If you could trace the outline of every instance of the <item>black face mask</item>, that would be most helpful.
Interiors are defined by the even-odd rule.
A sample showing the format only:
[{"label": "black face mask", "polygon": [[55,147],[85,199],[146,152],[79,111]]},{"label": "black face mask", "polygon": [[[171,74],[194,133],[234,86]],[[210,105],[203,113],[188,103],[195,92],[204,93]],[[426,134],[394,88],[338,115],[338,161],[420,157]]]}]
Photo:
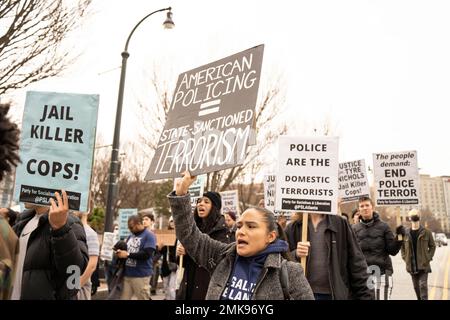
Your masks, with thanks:
[{"label": "black face mask", "polygon": [[412,216],[411,217],[411,221],[416,222],[420,220],[420,217],[418,215],[414,215]]}]

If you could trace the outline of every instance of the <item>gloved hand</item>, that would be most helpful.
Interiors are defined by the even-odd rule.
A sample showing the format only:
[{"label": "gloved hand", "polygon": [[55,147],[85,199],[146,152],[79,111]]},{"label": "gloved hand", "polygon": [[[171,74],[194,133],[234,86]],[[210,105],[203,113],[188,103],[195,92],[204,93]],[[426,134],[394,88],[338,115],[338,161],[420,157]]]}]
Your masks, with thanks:
[{"label": "gloved hand", "polygon": [[405,236],[406,232],[405,227],[402,225],[401,225],[397,227],[396,230],[396,234],[399,235]]},{"label": "gloved hand", "polygon": [[92,284],[91,291],[91,295],[94,296],[96,294],[97,290],[98,287],[93,285]]}]

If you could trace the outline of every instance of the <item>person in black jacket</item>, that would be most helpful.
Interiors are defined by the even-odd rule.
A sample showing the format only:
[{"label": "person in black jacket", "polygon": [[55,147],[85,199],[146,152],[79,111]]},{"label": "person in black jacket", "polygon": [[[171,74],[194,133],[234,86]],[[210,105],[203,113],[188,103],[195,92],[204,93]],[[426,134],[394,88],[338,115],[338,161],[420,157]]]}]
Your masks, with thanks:
[{"label": "person in black jacket", "polygon": [[59,193],[55,192],[56,202],[51,198],[49,207],[26,204],[27,210],[20,214],[13,231],[19,236],[20,248],[18,262],[13,287],[12,299],[19,300],[26,300],[30,299],[37,300],[75,299],[79,288],[79,278],[86,268],[89,259],[85,233],[82,225],[79,219],[68,214],[68,198],[66,193],[63,189],[61,198]]},{"label": "person in black jacket", "polygon": [[[224,218],[220,211],[222,205],[220,193],[208,191],[204,193],[202,197],[198,199],[197,205],[194,211],[194,218],[197,226],[201,232],[207,234],[211,238],[228,244],[227,229]],[[177,255],[184,255],[183,261],[184,273],[177,295],[177,300],[204,300],[207,292],[210,279],[210,274],[204,266],[197,265],[193,259],[187,255],[183,246],[179,244],[176,251]]]},{"label": "person in black jacket", "polygon": [[381,220],[378,213],[373,211],[373,201],[368,197],[360,197],[358,207],[360,217],[358,223],[352,226],[365,257],[369,268],[374,269],[376,281],[375,292],[377,301],[380,299],[380,295],[381,283],[384,287],[384,299],[387,300],[389,296],[389,291],[392,286],[392,279],[393,269],[390,255],[394,256],[399,252],[402,245],[402,241],[398,239],[398,234],[405,235],[405,230],[403,226],[399,226],[396,231],[397,235],[396,238],[387,224]]},{"label": "person in black jacket", "polygon": [[307,257],[306,268],[306,275],[314,294],[316,300],[346,300],[350,299],[367,300],[373,300],[373,294],[367,285],[368,278],[367,265],[363,254],[347,220],[337,215],[321,214],[310,213],[308,221],[308,241],[302,243],[302,226],[303,222],[301,218],[287,225],[285,230],[291,252],[295,258]]}]

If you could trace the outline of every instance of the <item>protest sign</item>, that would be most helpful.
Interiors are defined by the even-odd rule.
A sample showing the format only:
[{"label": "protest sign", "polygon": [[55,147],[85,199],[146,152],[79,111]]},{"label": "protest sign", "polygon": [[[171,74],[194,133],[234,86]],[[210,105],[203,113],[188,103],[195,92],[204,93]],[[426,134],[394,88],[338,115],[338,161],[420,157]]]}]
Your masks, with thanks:
[{"label": "protest sign", "polygon": [[137,215],[139,213],[138,212],[137,208],[129,208],[125,209],[118,209],[119,217],[119,239],[123,239],[127,237],[131,234],[128,227],[128,218],[133,215]]},{"label": "protest sign", "polygon": [[274,175],[265,175],[264,178],[264,184],[263,182],[264,188],[264,204],[265,208],[273,212],[274,212],[275,208],[275,194],[276,180],[276,176]]},{"label": "protest sign", "polygon": [[376,200],[376,205],[398,206],[401,205],[419,205],[419,176],[417,164],[417,151],[403,151],[405,152],[385,153],[373,153]]},{"label": "protest sign", "polygon": [[114,244],[116,244],[119,239],[117,233],[108,232],[104,232],[102,245],[101,247],[100,258],[105,261],[111,261],[113,256],[113,248]]},{"label": "protest sign", "polygon": [[365,159],[351,161],[347,162],[339,163],[339,196],[342,202],[348,202],[357,200],[363,196],[369,196],[370,194],[369,186],[366,172]]},{"label": "protest sign", "polygon": [[229,191],[224,191],[220,192],[222,203],[222,207],[221,209],[222,213],[233,212],[238,216],[239,214],[239,203],[238,190],[227,190]]},{"label": "protest sign", "polygon": [[171,106],[167,116],[167,120],[145,179],[153,180],[176,177],[182,172],[188,170],[192,175],[196,175],[226,169],[242,164],[245,158],[247,145],[253,141],[254,128],[255,108],[259,84],[264,45],[260,45],[228,57],[183,73],[179,75]]},{"label": "protest sign", "polygon": [[276,179],[276,193],[275,209],[283,211],[300,211],[316,213],[337,214],[338,180],[338,137],[295,137],[281,136],[279,139],[279,151],[278,164],[279,168]]},{"label": "protest sign", "polygon": [[157,243],[160,243],[165,246],[174,246],[176,241],[176,237],[175,230],[161,230],[157,229],[152,232],[154,232],[157,239]]},{"label": "protest sign", "polygon": [[28,91],[27,93],[23,116],[20,149],[21,164],[17,167],[15,190],[15,197],[16,201],[45,205],[49,205],[50,198],[54,198],[54,192],[63,189],[67,192],[70,210],[87,211],[95,138],[99,99],[99,95],[46,92]]}]

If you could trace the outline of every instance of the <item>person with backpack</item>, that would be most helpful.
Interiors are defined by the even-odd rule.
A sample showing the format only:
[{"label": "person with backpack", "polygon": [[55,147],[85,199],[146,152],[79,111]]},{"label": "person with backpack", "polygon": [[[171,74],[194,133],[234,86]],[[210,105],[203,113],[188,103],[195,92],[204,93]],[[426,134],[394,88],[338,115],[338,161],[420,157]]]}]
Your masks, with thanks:
[{"label": "person with backpack", "polygon": [[[196,180],[188,172],[184,172],[182,180],[177,182],[176,189],[168,197],[175,222],[177,237],[184,247],[186,251],[197,263],[205,268],[211,273],[211,277],[206,296],[207,300],[277,300],[288,299],[313,300],[314,296],[300,265],[291,261],[286,262],[288,247],[287,242],[279,239],[278,228],[275,217],[272,212],[263,208],[249,208],[240,217],[237,223],[236,242],[228,244],[212,239],[197,228],[191,212],[190,197],[188,193],[188,187]],[[288,276],[287,283],[282,280],[284,274]]]}]

